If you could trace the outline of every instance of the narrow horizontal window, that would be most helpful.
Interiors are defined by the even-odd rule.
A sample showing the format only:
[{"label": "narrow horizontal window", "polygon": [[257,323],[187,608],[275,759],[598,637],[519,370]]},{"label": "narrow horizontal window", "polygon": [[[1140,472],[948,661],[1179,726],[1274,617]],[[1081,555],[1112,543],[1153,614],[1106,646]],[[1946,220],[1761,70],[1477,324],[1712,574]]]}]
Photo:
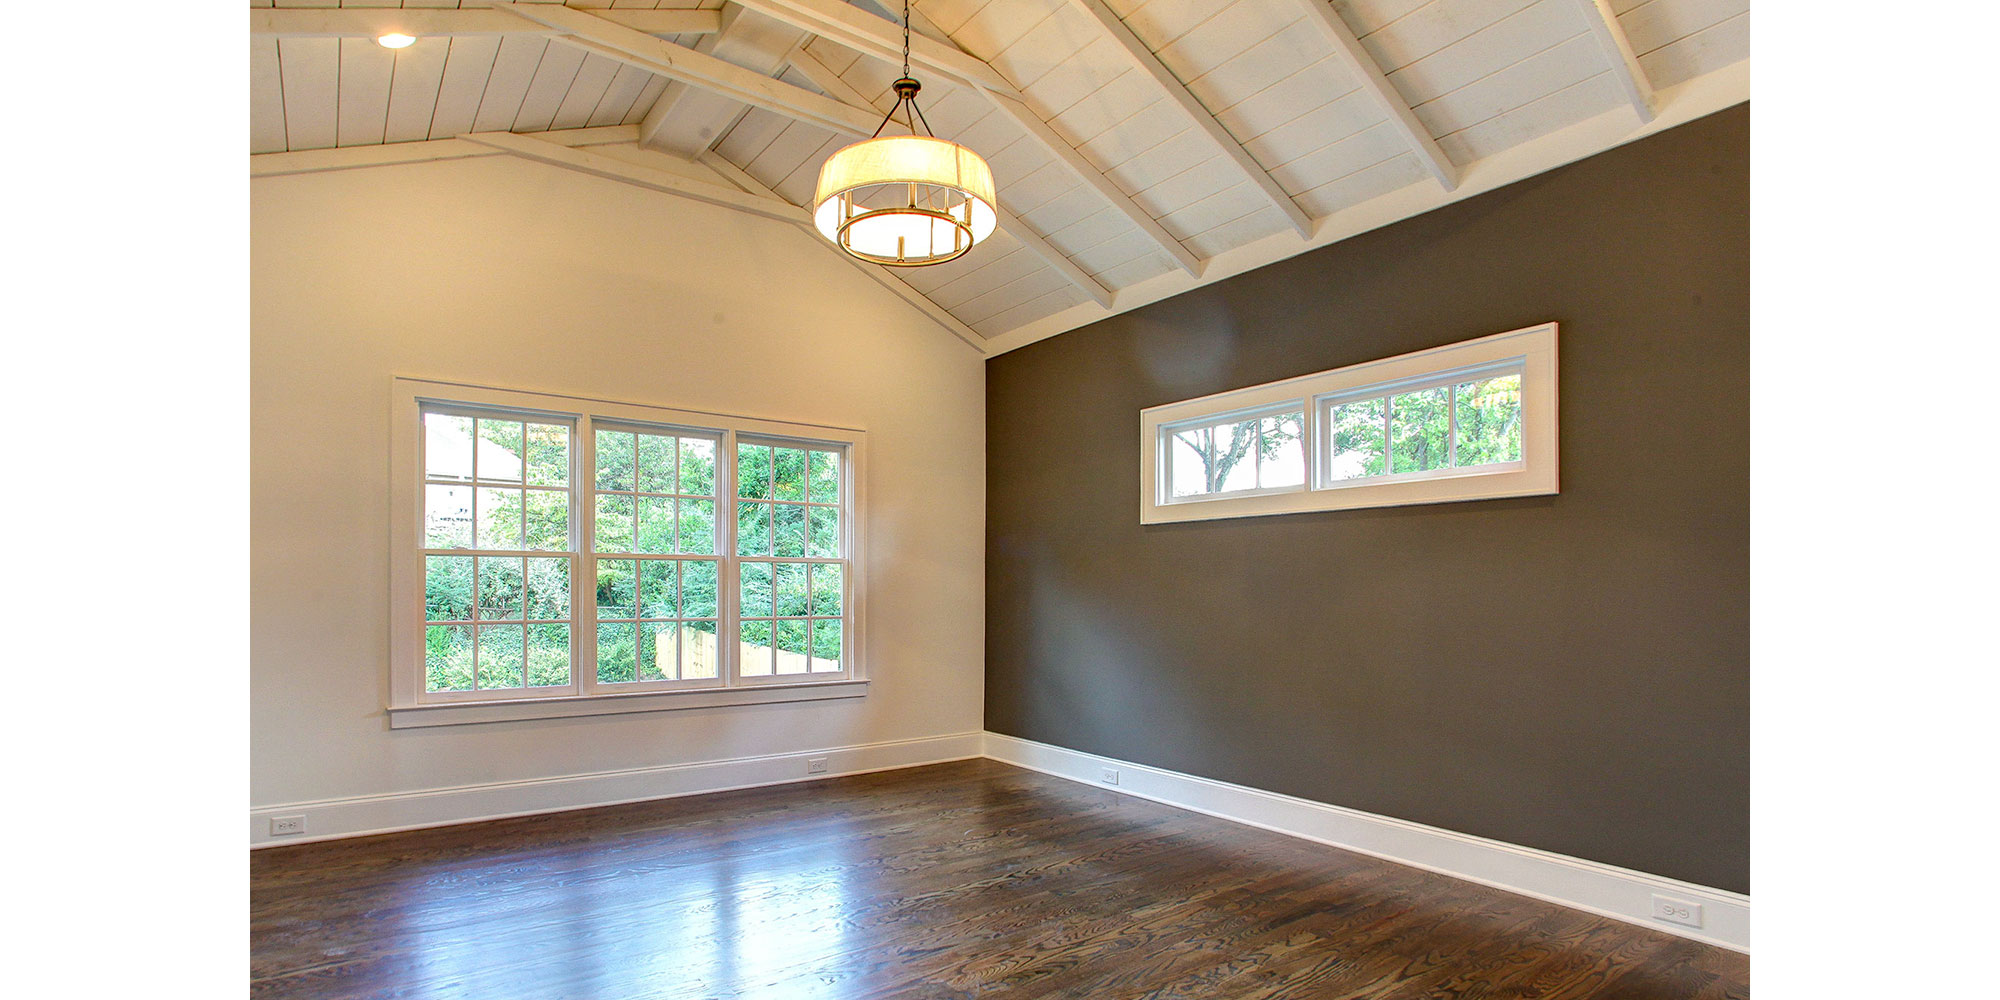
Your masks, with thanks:
[{"label": "narrow horizontal window", "polygon": [[1146,523],[1467,500],[1557,492],[1555,323],[1452,345],[1142,410],[1141,519]]}]

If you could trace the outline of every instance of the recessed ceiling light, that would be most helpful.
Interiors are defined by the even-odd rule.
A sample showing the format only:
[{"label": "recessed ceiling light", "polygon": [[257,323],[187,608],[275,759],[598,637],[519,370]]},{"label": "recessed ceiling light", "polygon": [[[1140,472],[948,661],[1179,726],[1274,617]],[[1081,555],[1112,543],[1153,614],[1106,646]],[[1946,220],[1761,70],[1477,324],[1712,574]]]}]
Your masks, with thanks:
[{"label": "recessed ceiling light", "polygon": [[389,33],[377,37],[378,44],[391,49],[399,49],[411,45],[416,40],[413,36],[401,33]]}]

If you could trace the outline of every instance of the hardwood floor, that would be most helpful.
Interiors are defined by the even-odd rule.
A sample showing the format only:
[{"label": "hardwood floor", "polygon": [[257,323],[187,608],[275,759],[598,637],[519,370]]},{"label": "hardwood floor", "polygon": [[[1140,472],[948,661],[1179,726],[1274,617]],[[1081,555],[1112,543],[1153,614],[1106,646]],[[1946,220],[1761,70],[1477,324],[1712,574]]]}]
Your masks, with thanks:
[{"label": "hardwood floor", "polygon": [[862,776],[252,852],[252,995],[291,998],[756,998],[766,1000],[889,998],[1416,998],[1706,1000],[1748,997],[1747,956],[1519,896],[980,759]]}]

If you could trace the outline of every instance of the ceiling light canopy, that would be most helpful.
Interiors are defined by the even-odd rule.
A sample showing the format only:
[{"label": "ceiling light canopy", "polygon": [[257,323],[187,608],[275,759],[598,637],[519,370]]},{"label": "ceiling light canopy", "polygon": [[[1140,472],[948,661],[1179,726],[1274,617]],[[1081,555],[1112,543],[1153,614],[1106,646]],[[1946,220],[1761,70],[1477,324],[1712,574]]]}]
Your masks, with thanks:
[{"label": "ceiling light canopy", "polygon": [[415,37],[403,33],[393,32],[379,36],[376,40],[381,46],[392,49],[398,49],[406,47],[414,43]]},{"label": "ceiling light canopy", "polygon": [[[904,16],[904,75],[892,85],[898,99],[872,137],[836,151],[822,166],[814,200],[814,226],[844,251],[861,260],[891,266],[922,266],[954,260],[991,234],[997,223],[997,201],[992,173],[982,158],[966,147],[933,136],[915,100],[921,86],[909,73],[909,12],[906,0]],[[881,132],[906,105],[909,136],[881,136]],[[926,134],[916,134],[920,122]]]}]

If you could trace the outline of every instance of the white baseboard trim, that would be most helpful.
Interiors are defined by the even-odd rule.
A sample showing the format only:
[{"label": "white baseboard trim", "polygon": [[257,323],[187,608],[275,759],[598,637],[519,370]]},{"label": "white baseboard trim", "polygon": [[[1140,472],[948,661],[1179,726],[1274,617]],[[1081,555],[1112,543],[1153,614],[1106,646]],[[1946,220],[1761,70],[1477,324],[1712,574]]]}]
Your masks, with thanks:
[{"label": "white baseboard trim", "polygon": [[[984,734],[984,755],[999,761],[1228,820],[1417,867],[1745,953],[1749,952],[1750,896],[1327,804],[988,732]],[[1653,918],[1654,893],[1702,905],[1703,926],[1697,929]],[[1105,766],[1119,770],[1118,786],[1099,781]]]},{"label": "white baseboard trim", "polygon": [[[980,757],[984,733],[966,733],[752,757],[279,804],[253,807],[250,813],[251,848],[300,843],[802,781]],[[270,836],[271,818],[304,816],[304,835]],[[825,774],[806,774],[807,758],[829,757]]]}]

